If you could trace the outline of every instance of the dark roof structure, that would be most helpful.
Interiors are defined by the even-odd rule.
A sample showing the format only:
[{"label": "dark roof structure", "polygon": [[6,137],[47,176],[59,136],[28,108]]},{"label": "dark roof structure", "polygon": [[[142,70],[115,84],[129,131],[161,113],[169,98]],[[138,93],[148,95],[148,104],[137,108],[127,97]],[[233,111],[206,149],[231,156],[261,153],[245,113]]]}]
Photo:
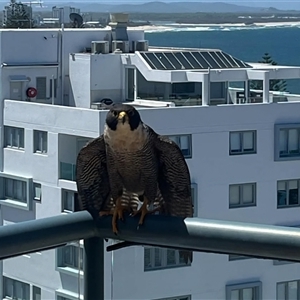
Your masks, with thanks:
[{"label": "dark roof structure", "polygon": [[222,69],[245,68],[252,68],[251,66],[240,60],[220,50],[201,50],[197,51],[154,51],[140,52],[141,56],[152,69],[161,70],[195,70],[216,69]]}]

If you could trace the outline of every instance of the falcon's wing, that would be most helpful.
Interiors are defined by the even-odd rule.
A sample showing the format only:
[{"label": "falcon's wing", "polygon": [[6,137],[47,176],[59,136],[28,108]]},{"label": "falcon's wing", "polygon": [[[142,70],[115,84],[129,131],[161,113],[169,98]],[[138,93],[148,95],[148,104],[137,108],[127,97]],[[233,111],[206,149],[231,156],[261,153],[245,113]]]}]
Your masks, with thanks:
[{"label": "falcon's wing", "polygon": [[[164,199],[164,210],[167,215],[182,217],[193,217],[193,208],[191,192],[191,182],[189,170],[181,150],[175,142],[164,136],[157,135],[155,143],[155,146],[158,153],[159,163],[159,188]],[[192,251],[186,250],[179,250],[180,255],[182,256],[186,264],[193,262],[193,255]]]},{"label": "falcon's wing", "polygon": [[110,201],[110,188],[108,175],[106,161],[106,150],[103,135],[93,140],[81,149],[77,157],[76,176],[77,187],[81,209],[83,210],[87,210],[94,215],[100,211],[106,208]]},{"label": "falcon's wing", "polygon": [[193,217],[193,207],[191,193],[191,182],[189,170],[186,162],[181,150],[175,142],[164,136],[157,135],[155,142],[155,146],[158,152],[159,166],[159,187],[165,202],[167,214],[174,216],[185,217]]}]

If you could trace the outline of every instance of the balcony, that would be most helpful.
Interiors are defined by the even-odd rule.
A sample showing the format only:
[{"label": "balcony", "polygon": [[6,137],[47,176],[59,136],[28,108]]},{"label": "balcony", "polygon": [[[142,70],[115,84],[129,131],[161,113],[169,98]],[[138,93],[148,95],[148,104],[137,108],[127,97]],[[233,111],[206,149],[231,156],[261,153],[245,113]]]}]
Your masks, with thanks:
[{"label": "balcony", "polygon": [[60,162],[60,166],[59,179],[62,179],[66,180],[75,181],[76,179],[76,164],[67,163],[63,162]]},{"label": "balcony", "polygon": [[[259,258],[276,259],[289,261],[300,262],[300,229],[296,228],[214,220],[195,218],[181,218],[152,215],[147,217],[143,226],[137,230],[139,217],[126,218],[126,222],[118,222],[119,232],[118,238],[121,242],[108,247],[106,251],[114,251],[125,247],[143,245],[170,248],[174,248],[213,253],[244,255]],[[117,239],[111,229],[111,217],[103,217],[95,222],[87,211],[81,211],[71,214],[67,214],[9,225],[0,227],[0,259],[5,259],[38,251],[52,249],[73,241],[84,239],[84,299],[89,300],[97,299],[104,300],[104,238]]]}]

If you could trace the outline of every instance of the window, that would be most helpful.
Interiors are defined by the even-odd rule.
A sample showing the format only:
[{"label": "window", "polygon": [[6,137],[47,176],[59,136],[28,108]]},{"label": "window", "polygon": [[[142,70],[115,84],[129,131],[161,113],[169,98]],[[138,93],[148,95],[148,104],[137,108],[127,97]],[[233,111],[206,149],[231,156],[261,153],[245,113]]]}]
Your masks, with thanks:
[{"label": "window", "polygon": [[144,250],[144,271],[153,270],[167,268],[175,267],[179,267],[186,266],[186,264],[182,255],[180,254],[179,250],[154,247],[145,247]]},{"label": "window", "polygon": [[289,207],[298,206],[299,204],[299,180],[288,180],[284,181],[278,181],[277,184],[277,208]]},{"label": "window", "polygon": [[32,179],[28,178],[24,178],[8,174],[1,173],[0,178],[0,204],[6,204],[10,206],[14,206],[19,208],[23,208],[28,210],[31,209],[32,191]]},{"label": "window", "polygon": [[37,201],[41,201],[41,184],[37,183],[33,183],[33,199]]},{"label": "window", "polygon": [[255,282],[251,283],[233,285],[227,285],[226,288],[226,300],[261,300],[262,298],[262,283],[260,282]]},{"label": "window", "polygon": [[238,184],[230,185],[229,188],[229,208],[234,208],[251,206],[255,206],[256,204],[256,183],[248,183],[244,184]]},{"label": "window", "polygon": [[283,282],[277,283],[277,294],[276,299],[279,300],[300,300],[300,290],[299,288],[300,280],[297,280],[293,281]]},{"label": "window", "polygon": [[76,179],[76,164],[67,163],[63,162],[60,162],[60,177],[58,178],[66,180],[75,181]]},{"label": "window", "polygon": [[3,298],[10,299],[26,300],[30,300],[30,285],[26,283],[16,280],[7,277],[3,277]]},{"label": "window", "polygon": [[78,193],[73,191],[66,190],[62,190],[62,212],[68,212],[66,213],[74,212],[79,210],[78,203]]},{"label": "window", "polygon": [[74,272],[78,274],[78,270],[83,271],[83,247],[79,244],[77,244],[73,243],[66,246],[58,248],[57,251],[57,259],[58,257],[57,265],[60,270],[64,269],[65,270],[69,272]]},{"label": "window", "polygon": [[189,295],[185,295],[187,296],[178,296],[176,297],[162,298],[156,300],[191,300],[191,296]]},{"label": "window", "polygon": [[172,94],[182,94],[194,93],[195,91],[195,83],[193,82],[185,82],[181,83],[172,83]]},{"label": "window", "polygon": [[231,155],[248,154],[252,154],[256,153],[256,131],[241,131],[239,132],[230,132],[230,145],[229,154]]},{"label": "window", "polygon": [[57,80],[58,79],[50,79],[50,98],[52,98],[52,84],[53,80],[54,80],[54,98],[58,97],[57,96]]},{"label": "window", "polygon": [[26,182],[24,181],[8,178],[3,178],[4,195],[3,193],[3,195],[5,199],[8,199],[20,202],[26,203],[27,199],[26,200],[27,195],[26,188]]},{"label": "window", "polygon": [[300,159],[300,137],[299,139],[300,131],[300,124],[276,124],[274,129],[275,137],[275,160],[285,160]]},{"label": "window", "polygon": [[5,126],[5,132],[4,130],[5,139],[4,137],[5,142],[4,144],[6,148],[7,147],[8,147],[20,149],[24,149],[24,129],[22,128],[7,126]]},{"label": "window", "polygon": [[47,153],[47,132],[43,131],[34,130],[34,152],[39,153]]},{"label": "window", "polygon": [[44,100],[46,99],[47,83],[47,78],[45,77],[37,77],[36,80],[36,84],[37,94],[36,99],[39,100]]},{"label": "window", "polygon": [[190,135],[174,135],[168,137],[175,142],[180,148],[185,158],[191,158],[192,156],[192,136]]},{"label": "window", "polygon": [[39,300],[43,299],[41,297],[41,288],[34,286],[32,286],[32,295],[33,295],[32,299],[35,300]]}]

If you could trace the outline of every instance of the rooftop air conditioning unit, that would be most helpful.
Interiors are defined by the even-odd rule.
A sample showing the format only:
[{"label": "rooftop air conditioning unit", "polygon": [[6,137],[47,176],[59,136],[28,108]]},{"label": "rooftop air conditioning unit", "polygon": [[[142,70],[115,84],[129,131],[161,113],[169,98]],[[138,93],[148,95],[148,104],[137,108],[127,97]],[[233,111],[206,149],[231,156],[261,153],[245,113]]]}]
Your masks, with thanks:
[{"label": "rooftop air conditioning unit", "polygon": [[115,40],[113,41],[112,42],[112,52],[116,52],[114,51],[118,49],[120,50],[124,53],[129,53],[129,41],[121,41]]},{"label": "rooftop air conditioning unit", "polygon": [[92,41],[91,48],[91,53],[96,54],[108,54],[109,52],[109,42],[107,41]]},{"label": "rooftop air conditioning unit", "polygon": [[133,41],[133,50],[136,51],[148,51],[149,45],[149,44],[148,40],[136,40],[138,41]]}]

